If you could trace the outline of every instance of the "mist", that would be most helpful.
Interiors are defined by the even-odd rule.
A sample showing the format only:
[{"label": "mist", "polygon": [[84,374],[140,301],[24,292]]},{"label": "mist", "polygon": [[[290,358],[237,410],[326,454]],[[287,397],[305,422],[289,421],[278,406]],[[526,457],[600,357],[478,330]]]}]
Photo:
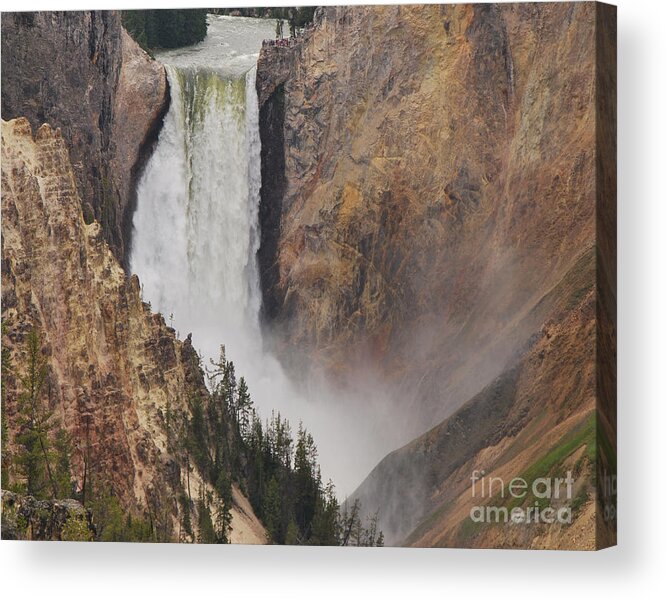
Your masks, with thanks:
[{"label": "mist", "polygon": [[[225,345],[225,357],[235,363],[237,377],[244,376],[261,419],[270,419],[273,410],[289,420],[294,434],[300,422],[314,437],[324,481],[332,479],[340,499],[351,493],[385,454],[407,441],[413,432],[404,423],[378,377],[362,376],[342,391],[304,366],[302,373],[285,371],[271,350],[260,323],[261,296],[257,260],[260,238],[258,215],[261,181],[258,101],[255,88],[256,54],[263,38],[270,37],[271,23],[220,18],[211,21],[207,41],[191,49],[173,50],[157,56],[166,64],[172,100],[154,151],[137,186],[137,208],[134,215],[130,268],[141,280],[143,297],[183,339],[189,332],[204,368],[220,358],[220,346]],[[245,44],[242,56],[229,47],[220,47],[214,40],[229,39],[227,29]]]}]

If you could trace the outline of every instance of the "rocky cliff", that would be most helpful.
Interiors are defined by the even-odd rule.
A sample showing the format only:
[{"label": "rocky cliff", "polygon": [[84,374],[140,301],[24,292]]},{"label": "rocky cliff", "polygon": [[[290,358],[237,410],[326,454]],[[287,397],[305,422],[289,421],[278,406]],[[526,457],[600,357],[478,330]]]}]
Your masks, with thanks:
[{"label": "rocky cliff", "polygon": [[[612,213],[597,219],[597,178],[603,158],[596,155],[595,141],[602,130],[607,142],[613,133],[598,126],[596,95],[600,80],[612,97],[612,78],[597,78],[600,4],[585,3],[363,7],[332,7],[317,11],[314,28],[294,47],[264,47],[258,63],[257,85],[261,106],[262,162],[262,245],[260,261],[266,317],[282,356],[296,356],[294,363],[322,369],[343,385],[372,370],[391,388],[396,419],[413,434],[445,421],[381,463],[358,493],[369,508],[385,505],[382,526],[396,544],[421,520],[430,519],[409,542],[430,545],[519,545],[527,540],[460,531],[464,517],[451,518],[455,504],[466,490],[470,468],[525,470],[562,444],[565,430],[585,431],[597,400],[596,350],[599,338],[610,365],[614,311],[612,293],[604,295],[608,310],[600,328],[595,302],[596,278],[602,274],[606,291],[612,289]],[[594,498],[586,495],[583,534],[560,531],[548,542],[531,528],[527,544],[596,545]],[[595,464],[592,456],[578,464],[584,489],[589,487]],[[601,390],[612,406],[614,383],[612,375]],[[612,205],[608,160],[601,180]],[[579,438],[575,453],[592,443]],[[595,244],[605,247],[604,257],[595,255]],[[562,469],[570,453],[556,463]]]},{"label": "rocky cliff", "polygon": [[[330,371],[346,372],[375,363],[398,385],[407,370],[425,423],[450,411],[499,374],[515,351],[542,325],[529,312],[594,241],[594,9],[590,4],[558,6],[484,5],[333,8],[320,12],[317,27],[296,49],[265,47],[259,65],[258,83],[264,117],[265,181],[284,179],[284,194],[275,202],[273,186],[264,185],[266,213],[279,207],[279,241],[272,256],[262,257],[262,274],[273,272],[274,285],[264,285],[268,308],[272,307],[283,344],[292,352],[314,357]],[[280,119],[284,168],[268,163],[274,144],[268,116]]]},{"label": "rocky cliff", "polygon": [[25,496],[2,490],[2,540],[17,540],[86,541],[91,539],[95,532],[91,511],[87,510],[78,502],[74,500],[50,501],[38,500],[30,496]]},{"label": "rocky cliff", "polygon": [[[46,396],[58,422],[64,425],[74,441],[71,470],[79,490],[93,479],[98,487],[108,486],[128,512],[149,519],[159,539],[188,539],[179,533],[183,520],[183,492],[195,499],[214,490],[168,438],[168,429],[178,433],[177,424],[189,422],[192,398],[207,396],[198,358],[188,339],[181,343],[162,318],[142,302],[138,278],[128,278],[107,245],[98,221],[86,222],[64,135],[44,123],[33,136],[29,120],[21,118],[2,123],[2,286],[3,348],[9,349],[14,369],[2,375],[9,432],[20,431],[17,421],[28,330],[36,327],[42,335],[43,353],[47,360]],[[232,541],[263,542],[266,538],[246,499],[235,489]],[[9,439],[10,452],[15,440]]]},{"label": "rocky cliff", "polygon": [[83,202],[84,216],[89,224],[94,218],[101,223],[103,235],[117,258],[122,262],[126,255],[136,179],[148,155],[168,104],[167,81],[163,66],[151,59],[123,30],[118,12],[108,11],[8,13],[2,18],[2,118],[7,120],[17,117],[26,117],[36,130],[45,121],[60,129],[69,147],[78,190]]}]

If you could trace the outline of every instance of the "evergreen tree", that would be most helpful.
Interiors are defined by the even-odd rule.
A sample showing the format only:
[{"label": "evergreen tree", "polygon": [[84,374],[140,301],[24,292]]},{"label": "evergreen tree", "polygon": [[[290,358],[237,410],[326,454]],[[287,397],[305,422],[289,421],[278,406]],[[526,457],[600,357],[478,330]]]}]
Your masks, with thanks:
[{"label": "evergreen tree", "polygon": [[68,498],[72,496],[73,488],[72,484],[70,460],[71,450],[72,445],[70,436],[63,428],[57,428],[55,435],[55,439],[53,445],[55,458],[54,475],[58,498]]},{"label": "evergreen tree", "polygon": [[197,393],[192,399],[190,403],[191,419],[191,424],[190,428],[191,436],[191,440],[189,446],[191,450],[195,465],[201,469],[205,473],[209,471],[212,461],[208,442],[209,438],[207,426],[204,413],[204,408],[202,400]]},{"label": "evergreen tree", "polygon": [[[19,397],[19,431],[16,437],[19,447],[16,459],[25,481],[25,492],[39,498],[47,497],[58,498],[69,486],[68,456],[59,456],[68,453],[68,446],[64,433],[56,433],[57,428],[54,422],[54,414],[48,407],[44,398],[44,387],[47,376],[47,360],[42,351],[41,339],[38,330],[33,327],[27,337],[27,363],[25,373],[19,377],[23,390]],[[59,445],[55,448],[50,438],[55,435],[60,439]],[[59,474],[55,468],[56,464],[67,471]]]},{"label": "evergreen tree", "polygon": [[[187,493],[183,492],[180,496],[180,503],[182,516],[181,523],[182,530],[186,537],[187,536],[192,537],[193,534],[191,516],[191,499]],[[181,533],[181,538],[183,537]]]},{"label": "evergreen tree", "polygon": [[109,542],[146,542],[157,541],[150,521],[135,515],[124,509],[118,498],[113,492],[110,483],[105,480],[100,480],[96,486],[94,495],[86,505],[91,509],[96,529],[95,540]]},{"label": "evergreen tree", "polygon": [[300,545],[301,541],[299,530],[299,528],[294,520],[291,520],[288,525],[285,538],[285,545]]},{"label": "evergreen tree", "polygon": [[360,501],[355,500],[350,510],[346,505],[340,517],[341,540],[340,545],[345,546],[350,545],[352,540],[354,530],[356,527],[357,521],[360,520]]},{"label": "evergreen tree", "polygon": [[320,484],[316,477],[316,450],[313,439],[300,424],[297,436],[296,448],[294,458],[294,509],[296,522],[303,538],[307,539],[310,535],[310,528],[315,512]]},{"label": "evergreen tree", "polygon": [[175,48],[194,44],[203,40],[207,32],[207,11],[203,9],[168,9],[166,10],[131,10],[122,12],[123,25],[131,36],[146,50],[156,48]]},{"label": "evergreen tree", "polygon": [[229,410],[237,422],[237,410],[236,406],[237,390],[235,367],[233,361],[227,361],[224,366],[224,372],[222,382],[222,392]]},{"label": "evergreen tree", "polygon": [[1,443],[1,471],[0,480],[3,488],[8,489],[10,485],[10,468],[13,458],[9,449],[9,431],[7,422],[6,399],[6,393],[8,382],[8,377],[12,369],[12,364],[10,351],[5,342],[5,337],[7,330],[6,324],[3,320],[1,327],[3,341],[1,354],[0,389],[1,405],[0,409],[1,427],[1,431],[0,435]]},{"label": "evergreen tree", "polygon": [[218,507],[216,524],[217,534],[217,539],[218,543],[230,543],[230,538],[232,517],[231,510],[233,499],[231,483],[226,473],[222,472],[219,477],[216,486],[222,504]]},{"label": "evergreen tree", "polygon": [[213,523],[210,508],[210,499],[200,488],[200,496],[197,504],[198,514],[198,542],[210,544],[217,542],[217,537]]},{"label": "evergreen tree", "polygon": [[315,545],[339,545],[339,504],[335,495],[333,483],[330,480],[327,485],[318,496],[312,524],[312,535],[308,543]]},{"label": "evergreen tree", "polygon": [[262,515],[264,524],[266,528],[269,537],[269,541],[275,543],[281,543],[281,517],[282,513],[280,487],[276,478],[272,477],[268,483],[266,493],[263,499]]},{"label": "evergreen tree", "polygon": [[237,395],[237,402],[236,406],[238,423],[242,438],[248,435],[250,427],[250,419],[252,411],[252,402],[245,379],[241,377],[238,384]]}]

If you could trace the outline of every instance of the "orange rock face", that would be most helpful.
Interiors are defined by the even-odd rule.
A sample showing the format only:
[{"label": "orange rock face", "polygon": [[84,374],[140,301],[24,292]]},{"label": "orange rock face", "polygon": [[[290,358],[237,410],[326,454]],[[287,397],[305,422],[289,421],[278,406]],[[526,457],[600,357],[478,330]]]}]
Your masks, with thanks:
[{"label": "orange rock face", "polygon": [[[283,356],[296,356],[294,364],[320,368],[344,384],[373,371],[392,389],[397,418],[416,435],[447,418],[441,425],[385,460],[357,493],[371,508],[384,507],[383,525],[396,544],[433,510],[442,515],[409,540],[420,545],[502,545],[501,536],[477,534],[458,537],[463,518],[441,508],[465,493],[469,468],[482,464],[487,470],[512,460],[516,476],[561,439],[558,434],[584,425],[596,403],[596,281],[598,136],[597,69],[600,10],[594,3],[526,4],[323,8],[314,27],[293,49],[266,47],[260,57],[257,83],[262,110],[263,175],[262,215],[278,234],[264,241],[261,264],[267,314]],[[532,529],[524,537],[506,538],[505,545],[548,544]],[[491,402],[492,388],[513,373],[506,391]],[[406,491],[416,484],[420,506],[415,516]],[[596,543],[593,525],[576,543],[590,548]],[[585,481],[594,466],[583,461],[581,478]],[[460,417],[463,438],[451,437]]]}]

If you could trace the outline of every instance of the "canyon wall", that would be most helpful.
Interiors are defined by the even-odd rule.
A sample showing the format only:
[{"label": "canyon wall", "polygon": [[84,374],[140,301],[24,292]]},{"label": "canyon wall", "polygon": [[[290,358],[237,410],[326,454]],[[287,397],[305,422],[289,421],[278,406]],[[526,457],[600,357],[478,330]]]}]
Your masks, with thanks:
[{"label": "canyon wall", "polygon": [[[4,402],[9,431],[19,431],[19,400],[24,384],[21,380],[26,363],[27,333],[36,327],[42,337],[42,352],[48,364],[45,388],[47,404],[75,442],[71,458],[73,474],[78,490],[93,479],[99,493],[107,485],[129,513],[149,519],[160,540],[188,539],[179,534],[183,520],[183,493],[195,499],[214,490],[202,475],[178,449],[174,438],[186,434],[175,425],[189,422],[193,399],[208,396],[198,358],[189,340],[181,342],[159,313],[154,315],[142,299],[138,278],[128,278],[107,244],[98,221],[86,222],[66,142],[60,130],[43,124],[33,136],[29,120],[21,118],[2,123],[2,290],[3,348],[9,349],[13,370],[3,374]],[[235,488],[232,542],[265,542],[263,530],[244,496]],[[9,452],[16,440],[9,439]]]},{"label": "canyon wall", "polygon": [[[533,314],[541,298],[594,242],[594,8],[591,4],[537,5],[332,7],[319,12],[317,26],[294,48],[266,47],[261,54],[257,82],[262,109],[264,160],[262,208],[279,240],[261,259],[265,301],[285,354],[306,358],[343,377],[376,365],[406,401],[417,403],[423,424],[447,415],[499,374],[520,348],[542,324],[543,314]],[[278,199],[272,182],[284,179],[284,192]],[[271,134],[279,129],[283,144]],[[282,118],[281,127],[270,121]]]},{"label": "canyon wall", "polygon": [[[342,385],[353,385],[368,371],[376,373],[390,391],[387,406],[400,425],[415,435],[442,423],[384,460],[356,493],[369,510],[381,509],[380,523],[393,544],[406,540],[416,545],[532,546],[592,547],[613,537],[594,521],[600,512],[592,490],[595,462],[590,434],[599,393],[596,347],[602,336],[605,360],[614,361],[612,340],[614,305],[612,294],[606,294],[607,321],[602,333],[597,318],[597,277],[602,276],[606,291],[612,289],[612,217],[604,215],[604,269],[594,249],[603,232],[597,223],[598,119],[596,64],[601,5],[593,3],[361,7],[333,7],[317,10],[314,26],[292,47],[265,46],[258,61],[257,86],[261,107],[262,161],[262,247],[260,261],[266,318],[281,356],[292,357],[291,369],[320,368]],[[504,539],[492,531],[463,531],[464,511],[453,513],[455,502],[469,510],[469,469],[501,469],[516,476],[569,441],[566,431],[586,432],[575,441],[580,496],[575,529],[562,528],[547,540],[537,527]],[[608,182],[611,160],[604,162],[606,207],[615,203]],[[613,406],[615,381],[611,375],[601,391]],[[605,90],[613,96],[613,80],[605,78]],[[569,454],[549,467],[564,468]]]},{"label": "canyon wall", "polygon": [[136,179],[148,155],[168,105],[168,91],[165,69],[145,53],[122,28],[119,12],[110,11],[7,13],[2,20],[2,117],[6,120],[18,117],[26,117],[35,130],[45,122],[60,128],[69,148],[78,189],[83,203],[84,215],[88,224],[94,219],[101,223],[103,235],[120,262],[126,259]]}]

